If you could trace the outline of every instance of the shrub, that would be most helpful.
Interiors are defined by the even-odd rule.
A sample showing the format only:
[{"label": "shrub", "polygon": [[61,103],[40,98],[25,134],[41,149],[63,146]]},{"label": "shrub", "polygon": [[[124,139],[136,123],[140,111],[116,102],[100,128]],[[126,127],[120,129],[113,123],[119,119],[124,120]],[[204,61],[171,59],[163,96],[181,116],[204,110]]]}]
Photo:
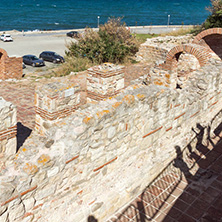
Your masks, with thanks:
[{"label": "shrub", "polygon": [[87,58],[94,63],[102,63],[106,62],[119,63],[123,62],[127,57],[131,57],[137,52],[139,48],[139,44],[136,38],[130,34],[130,32],[127,28],[125,24],[121,22],[121,19],[117,18],[113,18],[108,20],[108,22],[103,25],[100,25],[98,33],[89,28],[86,29],[84,35],[79,39],[78,43],[73,42],[68,45],[68,51],[65,53],[69,56],[73,56],[78,58],[82,58],[86,57]]},{"label": "shrub", "polygon": [[66,57],[66,62],[57,68],[51,71],[53,72],[49,74],[49,76],[60,77],[68,75],[72,72],[76,72],[83,71],[93,66],[92,62],[89,59],[85,58],[78,58],[70,56],[71,57]]},{"label": "shrub", "polygon": [[197,34],[204,30],[211,28],[222,27],[222,0],[211,0],[211,6],[206,8],[211,14],[210,14],[202,25],[197,27],[193,30],[193,34]]}]

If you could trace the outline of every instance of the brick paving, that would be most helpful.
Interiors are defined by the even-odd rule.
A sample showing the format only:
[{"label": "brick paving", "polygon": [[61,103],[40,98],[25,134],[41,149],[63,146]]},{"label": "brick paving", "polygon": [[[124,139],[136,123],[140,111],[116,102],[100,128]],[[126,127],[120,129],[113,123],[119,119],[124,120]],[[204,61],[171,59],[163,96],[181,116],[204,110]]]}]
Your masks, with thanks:
[{"label": "brick paving", "polygon": [[180,158],[175,159],[164,171],[161,175],[144,190],[144,192],[134,199],[129,205],[122,209],[109,219],[107,222],[143,222],[147,221],[158,222],[191,222],[195,221],[206,222],[217,222],[222,221],[222,123],[218,128],[220,133],[205,146],[201,142],[194,152],[190,152],[189,156],[183,160]]},{"label": "brick paving", "polygon": [[35,110],[34,109],[34,86],[30,84],[15,83],[5,82],[1,82],[0,85],[0,96],[4,98],[5,100],[10,102],[17,106],[17,121],[21,123],[25,126],[31,129],[35,128],[34,127]]},{"label": "brick paving", "polygon": [[149,71],[152,65],[152,63],[139,63],[137,64],[126,66],[125,71],[125,87],[129,86],[130,84],[131,86],[131,81],[136,79],[139,78],[139,77],[149,73]]}]

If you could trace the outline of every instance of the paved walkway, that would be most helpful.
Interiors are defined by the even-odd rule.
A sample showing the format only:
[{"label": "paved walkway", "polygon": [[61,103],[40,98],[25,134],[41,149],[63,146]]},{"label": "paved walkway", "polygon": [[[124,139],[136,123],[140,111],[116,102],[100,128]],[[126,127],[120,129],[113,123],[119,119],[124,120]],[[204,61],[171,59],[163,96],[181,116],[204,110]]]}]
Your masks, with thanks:
[{"label": "paved walkway", "polygon": [[143,193],[140,195],[126,207],[118,212],[113,217],[108,220],[108,222],[143,222],[147,221],[160,222],[193,222],[197,221],[204,222],[217,222],[222,221],[222,123],[218,129],[218,136],[211,140],[206,145],[202,144],[201,139],[199,144],[196,148],[195,152],[190,151],[186,159],[184,160],[179,157],[173,161],[159,177],[145,189]]}]

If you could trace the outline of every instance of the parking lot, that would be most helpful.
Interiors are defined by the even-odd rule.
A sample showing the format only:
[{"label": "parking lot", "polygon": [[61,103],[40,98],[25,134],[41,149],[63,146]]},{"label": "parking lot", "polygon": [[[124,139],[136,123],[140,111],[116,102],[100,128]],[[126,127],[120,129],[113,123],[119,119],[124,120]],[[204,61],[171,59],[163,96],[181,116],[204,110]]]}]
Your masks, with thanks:
[{"label": "parking lot", "polygon": [[39,75],[40,76],[42,75],[51,69],[52,69],[58,66],[60,64],[53,64],[55,63],[45,61],[45,66],[37,67],[33,67],[29,65],[28,66],[27,64],[25,69],[23,69],[23,74],[27,75],[25,76],[29,75],[32,75],[34,73]]},{"label": "parking lot", "polygon": [[[43,51],[53,51],[63,56],[65,55],[66,45],[71,41],[75,41],[75,39],[72,39],[64,34],[58,33],[51,34],[37,33],[25,33],[24,35],[20,32],[13,32],[15,33],[10,33],[13,39],[13,42],[6,42],[0,41],[0,48],[4,49],[8,54],[8,56],[13,57],[21,57],[28,54],[32,54],[37,56],[39,58],[39,54]],[[58,66],[58,64],[54,64],[50,62],[45,62],[46,65],[42,67],[33,67],[28,65],[27,64],[25,69],[23,69],[24,74],[27,75],[31,73],[38,73],[40,76],[42,72],[46,72],[49,69],[54,68]]]}]

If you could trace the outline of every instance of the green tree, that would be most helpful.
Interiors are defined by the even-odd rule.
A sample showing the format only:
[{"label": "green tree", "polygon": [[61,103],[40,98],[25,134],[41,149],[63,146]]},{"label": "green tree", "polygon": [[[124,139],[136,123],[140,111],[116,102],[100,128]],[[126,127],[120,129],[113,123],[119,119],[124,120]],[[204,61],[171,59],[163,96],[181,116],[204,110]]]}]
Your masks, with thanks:
[{"label": "green tree", "polygon": [[193,27],[195,28],[191,30],[191,33],[195,35],[199,34],[202,31],[210,28],[221,27],[222,27],[222,0],[211,0],[211,6],[207,7],[206,10],[207,10],[211,13],[207,18],[203,24],[199,26],[200,25]]},{"label": "green tree", "polygon": [[93,62],[98,63],[110,62],[115,63],[120,63],[131,56],[135,55],[139,48],[139,44],[136,38],[130,34],[130,30],[126,26],[124,23],[122,23],[120,18],[111,18],[104,25],[100,25],[98,33],[89,28],[86,29],[84,34],[82,35],[77,43],[73,42],[68,45],[68,51],[66,52],[68,56],[81,57],[85,57]]},{"label": "green tree", "polygon": [[207,8],[206,9],[211,13],[203,24],[203,29],[207,29],[217,27],[222,27],[222,0],[211,0],[211,6]]}]

